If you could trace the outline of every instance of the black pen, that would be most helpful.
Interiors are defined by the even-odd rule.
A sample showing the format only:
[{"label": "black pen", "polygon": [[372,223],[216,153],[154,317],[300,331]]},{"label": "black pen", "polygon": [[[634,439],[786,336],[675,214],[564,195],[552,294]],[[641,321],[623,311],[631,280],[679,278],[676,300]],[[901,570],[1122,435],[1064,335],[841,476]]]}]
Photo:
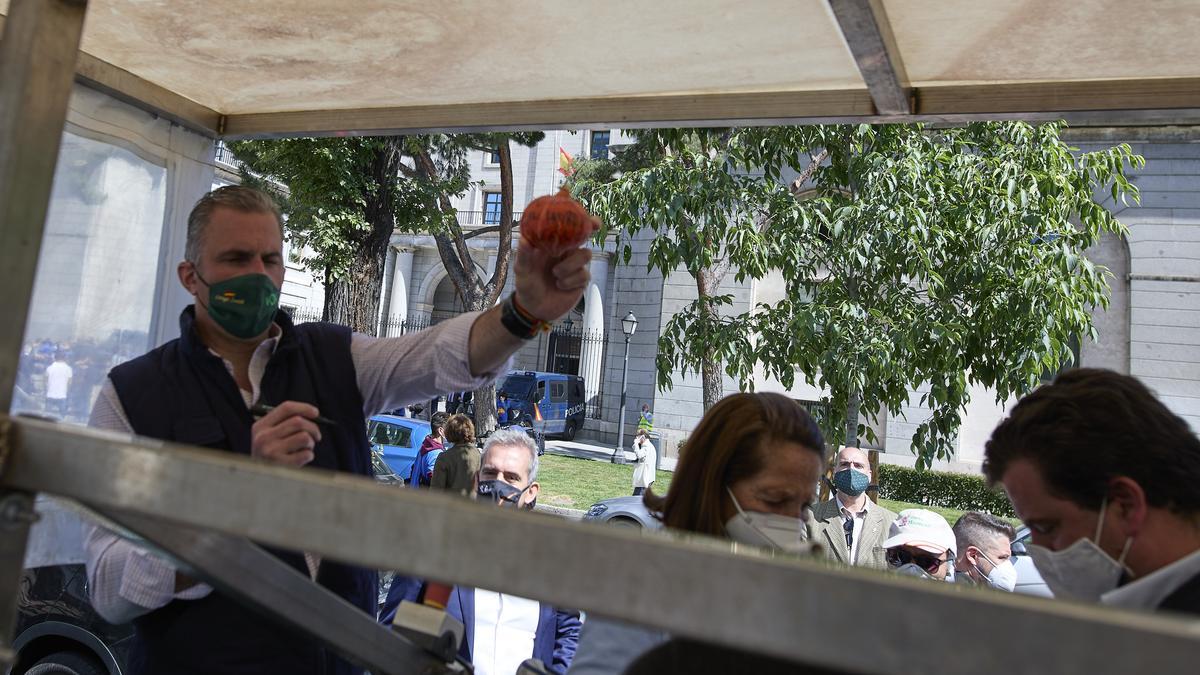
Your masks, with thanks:
[{"label": "black pen", "polygon": [[[258,403],[249,410],[253,417],[263,417],[276,408],[274,406]],[[320,424],[336,427],[340,425],[334,420],[319,415],[314,418],[308,418]]]}]

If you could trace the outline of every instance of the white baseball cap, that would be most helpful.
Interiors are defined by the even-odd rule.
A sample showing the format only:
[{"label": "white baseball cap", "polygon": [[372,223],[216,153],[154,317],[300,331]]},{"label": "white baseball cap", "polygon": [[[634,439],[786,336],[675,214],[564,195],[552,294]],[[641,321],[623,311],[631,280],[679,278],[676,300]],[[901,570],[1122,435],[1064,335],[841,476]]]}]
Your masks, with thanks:
[{"label": "white baseball cap", "polygon": [[907,509],[900,512],[897,518],[890,526],[889,537],[882,545],[886,549],[904,545],[916,547],[934,554],[940,554],[948,549],[951,558],[957,557],[956,539],[950,526],[942,516],[929,510],[919,509]]}]

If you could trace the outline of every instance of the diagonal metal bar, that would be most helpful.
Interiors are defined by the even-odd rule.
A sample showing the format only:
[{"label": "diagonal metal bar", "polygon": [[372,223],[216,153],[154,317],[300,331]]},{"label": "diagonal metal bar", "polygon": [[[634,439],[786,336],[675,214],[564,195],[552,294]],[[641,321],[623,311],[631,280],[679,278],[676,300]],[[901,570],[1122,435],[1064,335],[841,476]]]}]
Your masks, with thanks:
[{"label": "diagonal metal bar", "polygon": [[86,5],[86,0],[12,0],[0,43],[0,249],[5,255],[5,264],[0,270],[0,317],[5,317],[0,326],[0,413],[10,410],[20,353],[59,148],[74,74]]},{"label": "diagonal metal bar", "polygon": [[878,114],[885,115],[907,115],[913,112],[911,94],[902,61],[883,7],[882,0],[829,0],[829,4],[871,96]]},{"label": "diagonal metal bar", "polygon": [[[1044,673],[1191,673],[1200,643],[1200,625],[1163,617],[929,583],[860,569],[840,569],[816,562],[775,559],[733,550],[728,542],[633,534],[537,514],[518,514],[440,494],[375,485],[370,479],[272,466],[226,454],[18,418],[14,456],[0,479],[0,487],[44,491],[73,498],[98,508],[140,514],[383,569],[398,569],[417,576],[502,591],[663,629],[679,635],[795,660],[869,674],[911,669],[1010,675],[1035,662]],[[640,563],[616,581],[610,570],[627,567],[631,559]],[[919,609],[919,624],[897,619]],[[89,471],[64,471],[62,467],[82,467]]]},{"label": "diagonal metal bar", "polygon": [[328,590],[318,585],[251,542],[237,537],[171,524],[155,518],[118,511],[103,511],[104,516],[146,539],[168,554],[186,562],[204,581],[248,606],[280,622],[310,634],[348,659],[375,673],[394,675],[416,672],[437,673],[445,664]]}]

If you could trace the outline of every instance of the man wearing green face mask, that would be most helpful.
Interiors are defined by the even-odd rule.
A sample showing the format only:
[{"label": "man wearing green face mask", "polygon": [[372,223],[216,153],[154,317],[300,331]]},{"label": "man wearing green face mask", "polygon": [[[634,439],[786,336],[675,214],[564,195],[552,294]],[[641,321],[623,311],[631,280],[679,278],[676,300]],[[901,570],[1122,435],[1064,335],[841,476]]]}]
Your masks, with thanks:
[{"label": "man wearing green face mask", "polygon": [[850,565],[860,565],[883,569],[886,565],[882,544],[888,535],[890,524],[897,518],[896,514],[874,503],[866,494],[872,475],[867,453],[858,447],[843,447],[837,455],[834,470],[835,493],[831,499],[816,505],[813,511],[813,525],[814,537],[830,559]]},{"label": "man wearing green face mask", "polygon": [[[195,301],[180,316],[180,337],[111,371],[92,413],[92,426],[238,453],[289,466],[312,466],[370,476],[372,471],[365,421],[373,414],[432,398],[446,391],[476,390],[506,371],[509,358],[544,326],[562,317],[577,304],[589,280],[590,251],[581,248],[556,257],[521,242],[514,267],[515,293],[491,311],[468,313],[423,332],[392,338],[373,338],[325,322],[296,325],[277,307],[284,276],[282,218],[270,196],[248,188],[233,186],[216,189],[200,200],[189,216],[185,260],[178,265],[178,279]],[[287,627],[272,624],[219,593],[180,574],[167,561],[97,526],[88,532],[88,586],[94,608],[113,623],[133,622],[136,630],[129,661],[132,673],[361,673],[357,668]],[[280,559],[371,615],[377,602],[375,572],[298,552],[274,550]]]}]

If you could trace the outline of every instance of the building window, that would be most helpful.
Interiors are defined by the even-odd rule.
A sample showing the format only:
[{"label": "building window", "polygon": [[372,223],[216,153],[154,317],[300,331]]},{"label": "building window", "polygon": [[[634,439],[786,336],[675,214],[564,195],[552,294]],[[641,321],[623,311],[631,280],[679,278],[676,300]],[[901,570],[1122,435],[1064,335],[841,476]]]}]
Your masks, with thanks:
[{"label": "building window", "polygon": [[489,167],[494,167],[499,166],[500,160],[500,154],[496,150],[491,152],[484,152],[484,166]]},{"label": "building window", "polygon": [[608,152],[610,140],[610,131],[591,131],[590,153],[589,156],[591,160],[603,160],[608,158]]},{"label": "building window", "polygon": [[495,225],[500,223],[501,219],[501,193],[497,192],[486,192],[482,194],[484,198],[483,205],[483,224],[488,225]]}]

